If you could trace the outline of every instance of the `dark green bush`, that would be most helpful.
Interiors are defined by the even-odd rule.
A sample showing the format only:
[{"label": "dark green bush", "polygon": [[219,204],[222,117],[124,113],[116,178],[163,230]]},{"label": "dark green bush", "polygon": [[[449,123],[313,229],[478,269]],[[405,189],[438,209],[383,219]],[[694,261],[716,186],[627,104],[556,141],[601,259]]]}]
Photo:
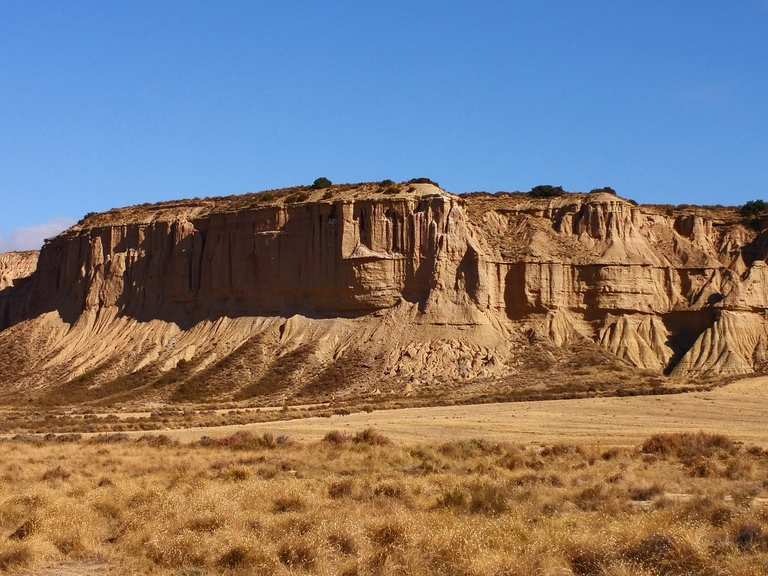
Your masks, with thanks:
[{"label": "dark green bush", "polygon": [[97,214],[97,212],[87,212],[78,222],[78,224],[82,224],[87,220]]},{"label": "dark green bush", "polygon": [[312,185],[312,189],[321,189],[330,187],[332,184],[331,180],[325,177],[320,177],[315,179]]},{"label": "dark green bush", "polygon": [[539,185],[534,187],[530,190],[528,194],[533,197],[538,198],[546,198],[562,196],[566,191],[560,186],[543,185]]},{"label": "dark green bush", "polygon": [[768,208],[768,203],[761,199],[748,201],[740,207],[740,211],[743,216],[748,217],[752,217],[757,216],[765,212]]},{"label": "dark green bush", "polygon": [[436,186],[440,185],[436,182],[428,178],[422,177],[418,178],[411,179],[406,183],[410,184],[431,184]]}]

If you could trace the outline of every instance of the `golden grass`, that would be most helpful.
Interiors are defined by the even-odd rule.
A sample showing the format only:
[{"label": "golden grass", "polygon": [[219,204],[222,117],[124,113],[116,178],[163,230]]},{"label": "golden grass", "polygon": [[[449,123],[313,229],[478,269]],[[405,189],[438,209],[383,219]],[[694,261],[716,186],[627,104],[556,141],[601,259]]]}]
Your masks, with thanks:
[{"label": "golden grass", "polygon": [[[707,435],[656,436],[634,449],[603,449],[563,444],[534,447],[477,440],[407,446],[394,443],[371,429],[354,435],[335,433],[318,442],[298,443],[277,436],[240,434],[233,437],[184,445],[150,436],[137,440],[119,436],[53,441],[7,441],[0,443],[0,572],[17,573],[70,563],[103,563],[115,574],[259,574],[511,576],[540,574],[585,576],[763,574],[768,563],[768,513],[761,500],[768,486],[768,454],[761,449],[746,448],[723,437]],[[699,462],[710,463],[706,476],[695,473]]]}]

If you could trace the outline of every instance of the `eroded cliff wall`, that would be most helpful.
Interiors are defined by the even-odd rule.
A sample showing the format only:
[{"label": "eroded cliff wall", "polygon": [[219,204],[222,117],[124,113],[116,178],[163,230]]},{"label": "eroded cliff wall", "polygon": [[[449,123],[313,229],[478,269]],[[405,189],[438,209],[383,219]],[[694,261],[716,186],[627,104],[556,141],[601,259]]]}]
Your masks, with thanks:
[{"label": "eroded cliff wall", "polygon": [[0,253],[0,291],[13,286],[17,280],[26,278],[31,275],[35,271],[38,259],[38,251],[24,251],[16,252]]},{"label": "eroded cliff wall", "polygon": [[[543,339],[555,346],[599,346],[627,366],[674,376],[742,374],[761,369],[768,352],[766,237],[759,227],[744,224],[735,209],[675,209],[637,205],[610,194],[573,194],[542,200],[519,194],[453,196],[430,184],[388,185],[371,184],[139,206],[92,216],[45,244],[34,274],[20,285],[0,291],[0,350],[20,360],[0,368],[0,381],[7,391],[71,384],[69,390],[107,388],[111,396],[167,378],[193,397],[211,392],[212,370],[243,382],[228,389],[231,396],[303,389],[320,374],[337,374],[338,387],[376,388],[394,380],[407,387],[432,385],[437,379],[453,382],[493,381],[520,371],[521,359],[532,339]],[[280,384],[272,382],[277,360],[293,363]]]}]

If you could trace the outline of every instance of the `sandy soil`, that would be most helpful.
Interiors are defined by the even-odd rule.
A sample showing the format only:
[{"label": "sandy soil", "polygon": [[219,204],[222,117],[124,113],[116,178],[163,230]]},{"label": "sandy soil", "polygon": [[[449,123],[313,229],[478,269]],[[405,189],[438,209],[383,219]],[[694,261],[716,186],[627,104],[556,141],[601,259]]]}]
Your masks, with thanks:
[{"label": "sandy soil", "polygon": [[77,562],[58,565],[27,573],[30,576],[99,576],[108,574],[109,570],[107,565],[95,562]]},{"label": "sandy soil", "polygon": [[222,436],[244,429],[256,432],[285,433],[296,439],[309,440],[321,438],[328,430],[357,430],[371,426],[400,441],[413,443],[477,437],[528,443],[563,441],[597,443],[609,445],[632,445],[656,432],[704,431],[725,433],[739,440],[768,447],[768,377],[754,377],[708,392],[655,396],[601,398],[526,402],[390,410],[339,416],[210,428],[194,428],[163,432],[180,440],[191,441],[203,436]]}]

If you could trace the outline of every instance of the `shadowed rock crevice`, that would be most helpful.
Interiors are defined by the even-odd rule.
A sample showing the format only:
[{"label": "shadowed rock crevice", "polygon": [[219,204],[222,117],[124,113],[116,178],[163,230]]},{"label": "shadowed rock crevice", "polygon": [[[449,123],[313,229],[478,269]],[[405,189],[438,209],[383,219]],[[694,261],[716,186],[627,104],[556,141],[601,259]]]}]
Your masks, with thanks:
[{"label": "shadowed rock crevice", "polygon": [[702,333],[711,328],[717,320],[719,313],[715,308],[695,311],[674,312],[663,315],[663,322],[669,333],[669,337],[667,342],[673,353],[665,369],[665,373],[670,374],[686,353],[690,350]]}]

